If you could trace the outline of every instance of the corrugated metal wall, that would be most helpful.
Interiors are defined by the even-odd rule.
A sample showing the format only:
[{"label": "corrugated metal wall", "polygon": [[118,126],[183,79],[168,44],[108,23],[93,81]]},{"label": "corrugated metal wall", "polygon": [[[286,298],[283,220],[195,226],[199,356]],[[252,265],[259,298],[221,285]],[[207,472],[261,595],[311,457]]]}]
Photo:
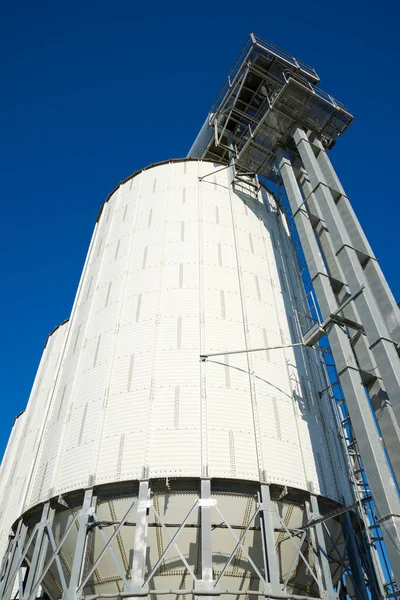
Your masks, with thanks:
[{"label": "corrugated metal wall", "polygon": [[323,388],[312,350],[275,350],[248,355],[220,356],[202,363],[198,357],[202,353],[298,342],[293,307],[304,294],[287,228],[273,198],[265,190],[257,196],[250,186],[234,193],[228,182],[228,170],[208,162],[190,161],[160,164],[142,172],[120,186],[105,204],[94,234],[72,314],[61,365],[26,506],[64,492],[92,484],[149,477],[213,477],[258,480],[300,488],[341,500],[331,462],[335,460],[346,477],[330,407],[321,407],[316,388]]},{"label": "corrugated metal wall", "polygon": [[40,362],[26,410],[15,420],[0,471],[0,556],[3,556],[6,547],[8,535],[13,523],[21,513],[25,504],[27,491],[31,484],[34,477],[35,469],[39,466],[37,462],[38,453],[42,442],[47,421],[47,416],[51,405],[55,382],[59,369],[65,339],[69,323],[64,323],[49,337]]}]

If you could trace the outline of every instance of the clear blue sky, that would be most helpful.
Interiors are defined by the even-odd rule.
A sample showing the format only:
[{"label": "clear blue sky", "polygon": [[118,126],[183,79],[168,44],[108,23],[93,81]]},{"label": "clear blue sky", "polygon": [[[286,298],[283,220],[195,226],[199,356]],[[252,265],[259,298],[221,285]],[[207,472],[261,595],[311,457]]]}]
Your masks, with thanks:
[{"label": "clear blue sky", "polygon": [[217,93],[250,30],[314,66],[323,80],[321,87],[345,103],[357,118],[331,155],[396,296],[400,300],[398,255],[399,239],[398,177],[399,85],[398,12],[394,2],[367,3],[359,1],[333,2],[282,2],[158,3],[139,3],[132,1],[3,1],[0,11],[0,64],[1,74],[0,117],[0,159],[2,210],[0,315],[2,319],[0,457],[5,446],[14,416],[24,408],[47,334],[68,316],[98,209],[110,190],[134,170],[163,159],[185,156]]}]

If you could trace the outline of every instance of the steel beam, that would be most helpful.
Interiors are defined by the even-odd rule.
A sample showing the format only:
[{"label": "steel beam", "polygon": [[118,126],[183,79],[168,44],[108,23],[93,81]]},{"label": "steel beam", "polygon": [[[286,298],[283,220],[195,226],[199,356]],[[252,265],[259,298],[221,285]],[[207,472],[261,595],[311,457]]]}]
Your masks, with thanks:
[{"label": "steel beam", "polygon": [[[366,582],[362,567],[360,552],[358,550],[356,538],[349,514],[348,512],[341,515],[340,521],[343,532],[347,541],[346,548],[347,557],[343,556],[343,561],[347,560],[350,568],[352,582],[360,600],[368,600],[369,598],[368,592],[366,588]],[[375,572],[368,571],[368,580],[372,580],[372,585],[376,578]],[[373,588],[372,590],[372,600],[379,600],[379,596],[373,593]]]},{"label": "steel beam", "polygon": [[[153,511],[164,529],[164,524],[153,508],[149,508],[149,482],[140,482],[132,564],[132,587],[123,576],[124,590],[112,596],[128,598],[147,596],[147,586],[171,546],[176,544],[177,538],[194,510],[199,509],[200,515],[199,534],[202,538],[198,540],[201,550],[201,579],[197,580],[178,548],[177,550],[194,581],[194,591],[180,590],[176,594],[190,593],[199,598],[229,593],[239,596],[251,594],[274,598],[301,598],[286,592],[280,584],[278,558],[275,548],[274,517],[275,507],[271,501],[269,485],[261,484],[259,494],[260,503],[240,537],[235,533],[212,498],[210,479],[201,481],[201,499],[195,503],[164,550],[145,582],[145,561],[147,543],[148,511]],[[95,512],[96,499],[91,489],[85,492],[82,508],[70,522],[57,547],[51,528],[51,522],[55,511],[47,503],[44,507],[41,520],[36,526],[34,537],[29,539],[26,546],[20,548],[20,559],[28,547],[32,547],[31,571],[21,597],[30,600],[36,598],[36,591],[54,561],[60,560],[59,554],[78,518],[79,524],[68,585],[63,584],[64,592],[61,600],[89,599],[97,595],[84,595],[84,589],[96,567],[133,510],[135,503],[131,505],[111,537],[105,540],[106,544],[101,553],[82,583],[82,567],[85,561],[88,525],[92,521],[93,525],[100,523]],[[296,556],[293,563],[294,569],[297,558],[303,561],[319,586],[321,598],[335,600],[338,595],[333,588],[323,530],[323,519],[320,515],[316,497],[311,496],[311,515],[308,509],[308,515],[311,520],[307,528],[314,541],[317,575],[314,574],[312,564],[308,562],[292,531],[281,521],[283,527],[296,548]],[[239,588],[237,592],[220,589],[219,582],[240,547],[263,585],[260,592]],[[236,542],[219,578],[215,582],[212,565],[212,509],[216,511]],[[243,544],[247,533],[259,515],[264,565],[264,577],[248,554]],[[44,567],[47,537],[52,541],[52,554]],[[22,519],[18,526],[17,535],[24,527]],[[2,575],[6,573],[7,566],[3,565]],[[15,540],[14,546],[10,545],[10,553],[17,545]],[[286,579],[286,585],[290,578],[290,569]],[[304,540],[308,531],[302,531]],[[98,594],[105,598],[108,594]]]},{"label": "steel beam", "polygon": [[[316,540],[318,545],[317,556],[321,568],[324,590],[328,599],[332,600],[337,599],[337,595],[334,591],[332,581],[329,563],[324,534],[322,523],[318,522],[315,526]],[[320,518],[321,516],[319,510],[318,501],[316,496],[310,494],[310,502],[312,513],[309,515],[311,520]]]},{"label": "steel beam", "polygon": [[365,287],[364,293],[354,301],[368,338],[369,343],[393,407],[398,422],[400,425],[400,360],[390,334],[382,317],[380,310],[368,285],[356,251],[347,232],[329,187],[326,184],[307,135],[300,126],[294,126],[293,135],[299,153],[313,188],[321,212],[329,230],[335,252],[338,258],[346,278],[351,294],[364,285]]},{"label": "steel beam", "polygon": [[215,582],[213,574],[213,565],[212,542],[211,536],[212,530],[212,523],[211,514],[213,503],[211,496],[211,483],[210,479],[201,479],[201,486],[200,521],[200,535],[201,539],[200,543],[201,555],[201,579],[196,580],[195,585],[198,599],[204,598],[210,594],[216,596],[218,595],[218,590],[215,586]]},{"label": "steel beam", "polygon": [[[115,559],[115,555],[112,549],[111,545],[113,541],[117,536],[122,528],[125,524],[130,514],[134,508],[137,504],[137,500],[135,498],[130,505],[127,511],[117,526],[109,539],[105,539],[105,544],[101,551],[89,570],[85,575],[83,582],[79,582],[78,591],[79,592],[84,589],[90,580],[98,565],[103,558],[107,551],[109,550],[112,555],[113,559]],[[125,577],[122,572],[121,578],[124,582]],[[120,570],[118,563],[117,566],[117,570]],[[94,517],[98,522],[98,520],[95,514]]]},{"label": "steel beam", "polygon": [[265,576],[266,583],[266,593],[282,593],[282,585],[280,584],[278,560],[276,553],[274,527],[274,517],[273,508],[270,495],[270,490],[269,485],[261,484],[261,500],[262,508],[260,512],[260,521],[262,538]]},{"label": "steel beam", "polygon": [[[18,552],[18,556],[13,555],[9,563],[13,568],[8,571],[7,577],[9,578],[1,593],[0,599],[8,600],[12,591],[12,587],[15,581],[15,579],[20,569],[26,562],[25,558],[26,558],[28,551],[36,537],[39,527],[38,522],[33,528],[30,534],[26,543],[21,542],[21,546],[17,545],[13,547]],[[12,570],[12,575],[9,574]],[[21,547],[23,548],[21,551]]]},{"label": "steel beam", "polygon": [[156,564],[152,567],[151,571],[147,576],[145,581],[142,587],[144,588],[152,579],[158,570],[167,553],[172,545],[176,545],[176,541],[179,535],[184,528],[186,524],[194,510],[198,508],[199,500],[197,500],[186,515],[182,521],[178,529],[173,536],[169,541],[156,562]]},{"label": "steel beam", "polygon": [[52,520],[54,516],[54,511],[50,509],[50,504],[48,501],[43,507],[41,519],[38,530],[34,547],[33,555],[29,565],[28,577],[24,589],[23,600],[27,600],[31,594],[36,592],[34,583],[43,566],[48,543],[48,539],[45,535],[45,531],[49,523],[49,516]]},{"label": "steel beam", "polygon": [[[313,553],[313,560],[317,578],[319,583],[318,584],[319,595],[322,597],[327,597],[327,592],[325,588],[323,578],[320,558],[319,553],[319,549],[318,542],[316,536],[316,529],[314,525],[309,528],[303,529],[302,540],[303,540],[307,537],[303,534],[308,534],[309,553],[312,549]],[[309,522],[313,520],[313,516],[312,511],[310,507],[310,499],[305,500],[305,509],[307,518]]]},{"label": "steel beam", "polygon": [[131,578],[125,585],[124,591],[131,592],[133,597],[139,593],[142,595],[148,591],[148,586],[143,587],[145,579],[146,559],[147,544],[148,522],[149,500],[150,490],[148,481],[141,481],[139,485],[139,490],[137,512],[137,519],[135,531],[134,547],[131,570]]},{"label": "steel beam", "polygon": [[[10,571],[11,565],[13,561],[12,557],[16,552],[16,541],[15,537],[9,537],[8,541],[7,548],[2,558],[1,566],[0,571],[0,598],[2,597],[2,593],[7,583],[7,579]],[[18,525],[18,529],[22,526],[22,521],[21,519]]]},{"label": "steel beam", "polygon": [[[382,381],[380,373],[366,337],[356,333],[352,338],[352,344],[358,364],[361,370],[365,385],[368,391],[371,401],[397,481],[400,483],[400,427]],[[299,179],[306,205],[312,218],[314,230],[317,236],[328,272],[341,287],[335,294],[339,302],[343,301],[350,292],[342,268],[334,250],[333,243],[306,171],[302,168]],[[359,323],[361,319],[355,306],[352,302],[343,311],[344,316]]]},{"label": "steel beam", "polygon": [[[378,513],[382,521],[387,523],[383,533],[396,579],[400,582],[400,532],[399,528],[400,506],[398,497],[395,487],[378,434],[363,386],[359,372],[348,337],[338,324],[333,324],[327,333],[356,437]],[[335,311],[337,304],[314,233],[308,214],[303,209],[303,200],[290,160],[281,152],[279,159],[280,170],[299,236],[322,314],[324,318]]]},{"label": "steel beam", "polygon": [[[58,555],[64,545],[65,541],[69,535],[72,529],[75,524],[75,519],[72,519],[70,523],[67,527],[62,537],[55,548],[53,544],[53,552],[46,564],[39,574],[34,583],[33,588],[34,589],[40,585],[55,560],[58,561],[58,566],[60,566],[59,559]],[[35,591],[29,598],[29,600],[34,600],[35,596]],[[67,588],[64,586],[64,590]]]},{"label": "steel beam", "polygon": [[201,495],[202,503],[200,511],[201,515],[201,577],[202,581],[213,582],[212,554],[211,529],[211,504],[208,502],[211,498],[211,483],[209,479],[203,479],[201,482]]},{"label": "steel beam", "polygon": [[227,561],[224,565],[214,585],[214,589],[216,589],[219,582],[222,578],[226,570],[233,559],[239,547],[240,547],[243,554],[247,559],[253,568],[260,581],[266,586],[266,581],[253,560],[244,546],[244,541],[246,534],[249,530],[252,523],[260,512],[261,508],[260,505],[250,518],[246,527],[239,538],[234,531],[227,520],[222,513],[219,507],[216,504],[216,509],[222,520],[227,526],[228,529],[231,533],[236,543]]},{"label": "steel beam", "polygon": [[[382,578],[381,566],[375,557],[376,549],[367,539],[367,535],[360,532],[357,538],[354,531],[354,526],[351,520],[349,512],[343,514],[341,520],[342,528],[348,537],[348,559],[351,570],[353,583],[354,587],[358,590],[360,595],[366,596],[366,600],[370,597],[374,600],[381,600],[385,596]],[[363,569],[368,574],[369,594],[366,588],[366,583]]]},{"label": "steel beam", "polygon": [[365,255],[366,259],[363,265],[365,278],[378,305],[392,339],[400,344],[400,312],[395,299],[385,278],[363,230],[339,179],[320,140],[313,135],[309,138],[317,154],[316,158],[325,181],[333,193],[337,206],[338,211],[341,217],[352,244],[356,250]]},{"label": "steel beam", "polygon": [[[8,547],[3,559],[0,578],[0,599],[4,598],[8,599],[12,591],[12,587],[14,583],[16,573],[15,568],[21,561],[24,544],[27,532],[27,527],[24,523],[22,517],[18,523],[15,537],[10,539]],[[9,580],[13,572],[13,581]]]},{"label": "steel beam", "polygon": [[76,600],[77,596],[77,591],[80,581],[84,559],[87,535],[87,526],[90,518],[94,511],[94,506],[92,506],[93,490],[88,488],[85,492],[82,508],[79,514],[79,528],[75,548],[71,572],[68,587],[66,591],[63,595],[63,600]]}]

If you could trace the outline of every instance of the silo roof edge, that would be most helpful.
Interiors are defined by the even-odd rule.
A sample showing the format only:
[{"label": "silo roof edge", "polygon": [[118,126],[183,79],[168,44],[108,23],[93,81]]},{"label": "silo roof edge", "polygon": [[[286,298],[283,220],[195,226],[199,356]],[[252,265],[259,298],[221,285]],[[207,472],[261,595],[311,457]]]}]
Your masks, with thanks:
[{"label": "silo roof edge", "polygon": [[45,348],[46,348],[49,338],[61,327],[69,321],[69,317],[68,319],[66,319],[53,328],[53,329],[48,335],[45,342],[44,347]]},{"label": "silo roof edge", "polygon": [[118,189],[122,185],[126,183],[144,171],[148,170],[154,167],[159,166],[166,164],[172,163],[189,162],[197,161],[206,162],[217,164],[224,164],[210,159],[206,159],[192,158],[187,157],[183,158],[169,159],[153,163],[134,172],[126,178],[121,181],[107,196],[104,202],[100,207],[99,212],[96,218],[96,223],[98,222],[102,213],[104,206]]}]

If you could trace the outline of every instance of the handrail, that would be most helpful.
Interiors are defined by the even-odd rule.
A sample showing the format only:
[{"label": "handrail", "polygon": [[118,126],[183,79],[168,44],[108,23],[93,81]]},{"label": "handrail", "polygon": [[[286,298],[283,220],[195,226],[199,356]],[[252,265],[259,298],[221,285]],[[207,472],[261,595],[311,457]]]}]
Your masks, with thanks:
[{"label": "handrail", "polygon": [[300,61],[293,56],[277,47],[271,43],[265,40],[256,34],[252,34],[255,40],[259,46],[271,51],[285,60],[292,63],[295,66],[299,67],[317,80],[319,81],[320,79],[317,73],[313,67],[304,62]]},{"label": "handrail", "polygon": [[299,70],[311,77],[318,83],[320,79],[314,68],[307,64],[298,60],[293,56],[273,45],[255,34],[251,33],[240,51],[238,56],[226,80],[220,89],[210,111],[215,113],[215,107],[220,105],[229,90],[234,84],[238,75],[246,63],[252,52],[255,48],[268,52],[272,52],[277,58],[282,60],[292,66],[294,70]]}]

